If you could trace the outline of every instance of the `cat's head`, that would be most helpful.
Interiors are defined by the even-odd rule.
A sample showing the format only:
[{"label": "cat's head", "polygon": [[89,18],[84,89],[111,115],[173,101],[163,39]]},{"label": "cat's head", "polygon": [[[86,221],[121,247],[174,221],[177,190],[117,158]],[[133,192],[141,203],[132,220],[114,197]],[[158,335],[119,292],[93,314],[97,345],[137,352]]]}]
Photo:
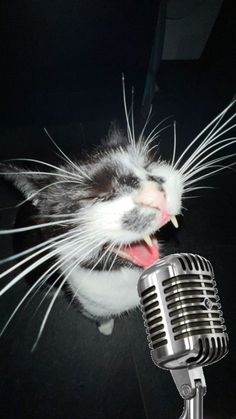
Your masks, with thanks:
[{"label": "cat's head", "polygon": [[[159,258],[158,232],[162,226],[171,221],[176,224],[175,216],[181,213],[181,201],[183,190],[183,182],[181,174],[168,163],[154,158],[149,151],[147,143],[140,141],[132,145],[118,129],[112,132],[104,145],[82,161],[68,163],[57,168],[41,164],[41,171],[34,172],[13,166],[9,167],[7,176],[34,206],[38,209],[41,223],[53,222],[52,227],[63,227],[63,233],[57,244],[62,253],[68,252],[68,256],[72,261],[76,257],[81,265],[95,269],[106,269],[118,267],[131,263],[143,267],[147,267]],[[62,236],[69,232],[69,236]]]}]

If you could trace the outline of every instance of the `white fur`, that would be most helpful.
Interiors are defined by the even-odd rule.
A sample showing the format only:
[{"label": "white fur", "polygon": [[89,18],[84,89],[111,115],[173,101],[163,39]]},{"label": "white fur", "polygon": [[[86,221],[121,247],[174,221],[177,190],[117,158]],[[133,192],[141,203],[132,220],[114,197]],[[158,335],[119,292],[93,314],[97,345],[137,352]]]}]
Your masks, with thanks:
[{"label": "white fur", "polygon": [[139,300],[137,290],[137,284],[141,271],[139,268],[131,270],[127,268],[123,268],[119,271],[105,272],[101,272],[93,271],[89,273],[86,269],[80,268],[76,268],[67,280],[74,294],[82,304],[85,310],[95,316],[108,318],[119,315],[136,307],[139,305]]}]

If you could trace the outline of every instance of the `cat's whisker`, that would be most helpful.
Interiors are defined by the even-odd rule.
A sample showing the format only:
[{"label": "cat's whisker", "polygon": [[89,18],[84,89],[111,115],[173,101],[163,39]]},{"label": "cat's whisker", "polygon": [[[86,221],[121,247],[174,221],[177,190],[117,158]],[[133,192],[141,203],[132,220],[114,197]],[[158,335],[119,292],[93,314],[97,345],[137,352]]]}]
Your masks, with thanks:
[{"label": "cat's whisker", "polygon": [[53,139],[45,127],[44,130],[44,131],[48,137],[52,142],[57,149],[58,149],[61,154],[71,166],[75,168],[76,170],[77,171],[82,174],[83,177],[87,177],[90,181],[91,180],[87,173],[83,172],[78,165],[75,164],[61,149]]},{"label": "cat's whisker", "polygon": [[[32,351],[35,349],[42,334],[46,324],[48,318],[54,304],[61,290],[68,278],[76,267],[81,263],[81,260],[78,259],[75,263],[72,269],[68,272],[59,286],[57,291],[55,293],[49,305],[45,315],[41,324],[40,329],[35,342],[33,346]],[[91,250],[86,255],[86,256],[93,251],[93,249]],[[101,242],[100,245],[102,244]]]},{"label": "cat's whisker", "polygon": [[[230,141],[236,139],[236,137],[232,137],[228,138],[218,141],[215,142],[215,140],[224,134],[228,131],[233,129],[236,125],[236,124],[235,124],[217,136],[214,137],[207,143],[203,146],[201,143],[199,146],[191,156],[187,160],[183,166],[179,169],[180,172],[184,172],[187,167],[187,169],[191,166],[196,163],[196,162],[200,156],[205,154],[211,149],[222,143],[223,143],[227,142],[228,146],[232,145],[236,141]],[[208,156],[207,154],[206,159]]]},{"label": "cat's whisker", "polygon": [[113,248],[114,248],[114,243],[112,243],[112,244],[108,246],[104,252],[102,253],[101,257],[100,257],[89,271],[88,274],[90,274],[96,267],[108,252]]},{"label": "cat's whisker", "polygon": [[[153,129],[145,140],[144,143],[145,147],[147,147],[147,149],[149,145],[159,137],[160,133],[167,129],[171,127],[171,125],[167,125],[157,131],[156,130],[157,126]],[[168,119],[167,117],[166,119]]]},{"label": "cat's whisker", "polygon": [[122,85],[123,99],[123,103],[125,114],[127,127],[127,131],[128,139],[132,147],[133,146],[134,148],[135,144],[135,139],[133,138],[131,129],[129,119],[127,108],[126,94],[125,89],[125,78],[123,73],[122,76]]},{"label": "cat's whisker", "polygon": [[[50,176],[58,178],[63,178],[65,181],[66,176],[59,173],[53,172],[32,171],[29,170],[23,170],[19,172],[9,171],[5,172],[1,171],[0,173],[0,177],[2,175],[10,176],[9,175],[19,176],[26,175],[40,176]],[[75,181],[75,178],[71,179]],[[79,181],[75,182],[78,183],[79,183]]]},{"label": "cat's whisker", "polygon": [[135,141],[135,135],[134,120],[134,88],[132,85],[132,94],[131,109],[131,119],[132,135],[132,136]]},{"label": "cat's whisker", "polygon": [[116,245],[114,242],[113,245],[110,250],[109,249],[108,255],[104,263],[103,268],[102,270],[105,271],[106,266],[110,257],[112,256],[112,252],[114,248]]},{"label": "cat's whisker", "polygon": [[112,269],[112,267],[113,267],[116,260],[118,256],[118,252],[119,252],[123,244],[124,243],[120,243],[119,248],[118,246],[118,250],[114,256],[113,260],[109,269],[109,273]]},{"label": "cat's whisker", "polygon": [[141,142],[143,139],[144,134],[149,122],[150,122],[152,111],[152,106],[151,104],[148,115],[145,122],[142,130],[138,138],[138,142]]},{"label": "cat's whisker", "polygon": [[75,180],[66,180],[62,181],[59,181],[51,183],[43,187],[27,197],[26,199],[22,201],[14,207],[18,208],[27,202],[31,200],[40,193],[45,190],[53,186],[60,184],[71,183],[69,184],[76,183],[76,184],[79,183]]},{"label": "cat's whisker", "polygon": [[173,150],[172,159],[170,165],[173,166],[174,164],[175,159],[176,155],[177,138],[176,135],[176,121],[174,121],[173,126]]},{"label": "cat's whisker", "polygon": [[14,158],[16,159],[12,159],[4,160],[9,162],[13,161],[17,161],[30,162],[41,164],[41,165],[49,167],[63,173],[67,176],[63,176],[69,179],[74,179],[78,181],[78,182],[81,181],[82,177],[77,174],[61,168],[52,164],[39,160],[35,159],[25,158]]},{"label": "cat's whisker", "polygon": [[[200,172],[208,170],[210,168],[214,168],[216,163],[227,160],[228,159],[235,156],[236,154],[236,153],[234,153],[222,157],[216,158],[218,159],[211,160],[201,166],[197,166],[195,170],[192,170],[189,174],[187,171],[187,173],[183,175],[184,183],[195,176]],[[223,168],[227,169],[228,165],[223,165],[222,168],[223,171]],[[233,165],[236,163],[234,162],[231,164]]]},{"label": "cat's whisker", "polygon": [[187,193],[191,192],[195,190],[204,189],[215,189],[215,187],[209,186],[198,186],[196,187],[188,188],[184,188],[183,194],[184,192],[184,194]]},{"label": "cat's whisker", "polygon": [[43,228],[54,226],[60,226],[64,224],[64,223],[69,224],[74,224],[76,220],[66,219],[65,220],[59,221],[53,221],[51,222],[34,225],[23,227],[16,228],[12,229],[4,229],[0,230],[0,235],[17,234],[22,232],[34,230],[38,229]]},{"label": "cat's whisker", "polygon": [[224,167],[221,167],[204,175],[201,176],[196,179],[194,179],[191,181],[186,182],[187,187],[188,186],[193,184],[201,180],[209,177],[213,175],[214,174],[226,169],[228,167],[222,166]]},{"label": "cat's whisker", "polygon": [[[41,283],[40,287],[56,272],[64,266],[62,265],[67,265],[65,270],[61,272],[61,273],[49,288],[42,299],[36,310],[37,311],[49,294],[53,288],[58,282],[60,278],[64,275],[68,268],[68,262],[72,259],[74,258],[78,251],[78,248],[74,249],[73,249],[66,253],[66,255],[62,257],[55,263],[45,272],[46,276],[46,278],[43,283]],[[85,247],[85,248],[91,245],[91,243],[96,243],[97,240],[91,240],[88,246]],[[76,261],[74,260],[69,266],[74,265],[72,264],[77,263],[77,259]],[[44,275],[40,278],[44,277]],[[50,274],[50,275],[47,274],[51,273]]]},{"label": "cat's whisker", "polygon": [[29,248],[23,251],[6,258],[0,260],[0,265],[4,264],[11,261],[21,257],[25,255],[30,253],[35,250],[43,247],[50,243],[55,243],[61,238],[69,236],[69,240],[72,233],[72,231],[69,231],[57,236],[51,238],[43,242]]},{"label": "cat's whisker", "polygon": [[[205,138],[204,141],[207,141],[209,138],[210,137],[215,135],[216,129],[217,127],[220,123],[226,114],[228,110],[226,107],[225,111],[222,112],[222,114],[213,127],[209,132]],[[231,103],[233,104],[236,102],[234,101]]]},{"label": "cat's whisker", "polygon": [[224,116],[229,109],[235,104],[235,101],[233,101],[219,114],[202,130],[190,143],[185,149],[178,159],[177,160],[174,166],[174,168],[177,168],[180,162],[189,150],[203,134],[223,116]]},{"label": "cat's whisker", "polygon": [[[205,149],[201,150],[197,155],[193,155],[192,158],[188,159],[188,160],[185,165],[182,166],[179,170],[182,174],[186,172],[188,173],[192,170],[193,170],[198,166],[200,162],[204,161],[209,158],[210,154],[209,155],[209,151],[213,149],[213,154],[214,154],[220,150],[222,148],[217,148],[220,144],[225,144],[225,147],[228,147],[232,145],[236,142],[236,137],[231,137],[226,139],[220,140],[210,145]],[[198,159],[205,154],[207,153],[207,155],[199,162]],[[193,168],[191,170],[191,165]]]},{"label": "cat's whisker", "polygon": [[[81,250],[81,247],[78,247],[72,251],[73,249],[67,253],[65,254],[67,255],[63,256],[57,261],[50,266],[43,275],[41,275],[36,285],[38,286],[35,292],[32,296],[28,302],[30,302],[35,295],[40,289],[48,280],[52,275],[56,272],[71,259],[75,256],[79,249]],[[46,293],[46,297],[50,291],[51,291],[52,287],[50,287],[48,292]],[[78,244],[82,244],[82,240],[78,240]],[[92,241],[91,239],[89,246],[92,242],[96,243],[96,240]],[[73,243],[73,247],[75,244],[77,243]],[[85,241],[87,242],[87,236],[86,239]],[[55,283],[53,283],[54,287]],[[31,288],[33,291],[32,287]]]},{"label": "cat's whisker", "polygon": [[[45,246],[36,252],[25,258],[21,261],[6,270],[0,274],[0,278],[4,277],[16,269],[29,261],[47,250],[49,250],[53,248],[55,249],[55,245],[60,245],[65,242],[67,246],[69,241],[69,246],[73,245],[72,240],[75,239],[79,238],[81,240],[80,236],[82,235],[83,236],[84,235],[84,231],[81,232],[77,232],[59,240],[60,241],[54,241],[48,245]],[[0,291],[0,297],[3,293],[3,290]],[[87,234],[85,239],[89,238],[88,234]],[[92,232],[91,234],[91,238],[93,236]],[[51,254],[53,252],[50,252],[50,256]],[[44,260],[42,257],[40,260],[43,259],[44,262]],[[8,287],[10,283],[6,286]]]}]

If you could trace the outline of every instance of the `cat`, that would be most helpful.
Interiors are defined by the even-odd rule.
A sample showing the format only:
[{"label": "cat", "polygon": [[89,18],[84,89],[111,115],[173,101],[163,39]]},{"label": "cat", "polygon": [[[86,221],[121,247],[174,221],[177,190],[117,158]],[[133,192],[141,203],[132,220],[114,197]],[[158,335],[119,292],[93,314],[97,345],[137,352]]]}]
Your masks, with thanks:
[{"label": "cat", "polygon": [[227,138],[221,137],[235,126],[229,124],[235,114],[225,120],[225,116],[234,103],[234,101],[216,117],[188,146],[177,160],[176,157],[176,135],[174,141],[173,155],[168,163],[156,157],[154,142],[158,134],[158,127],[145,137],[146,123],[138,138],[135,138],[133,126],[129,119],[124,99],[127,125],[127,135],[115,127],[109,133],[106,142],[81,160],[71,161],[60,149],[63,159],[67,161],[58,166],[44,162],[34,161],[42,166],[42,171],[23,168],[11,163],[1,163],[0,173],[24,195],[26,203],[30,203],[33,216],[29,218],[31,224],[10,230],[1,231],[2,234],[40,232],[40,239],[37,244],[15,255],[14,259],[23,258],[0,275],[3,278],[20,266],[22,271],[0,290],[1,296],[23,278],[29,272],[35,272],[39,267],[43,267],[43,272],[35,276],[34,282],[12,313],[2,330],[2,334],[14,316],[30,295],[56,275],[49,288],[53,293],[36,341],[37,344],[54,303],[62,288],[66,285],[83,314],[97,323],[99,331],[105,335],[110,335],[114,329],[114,318],[139,306],[137,283],[142,270],[154,263],[162,256],[157,233],[166,224],[170,222],[178,229],[177,216],[182,213],[183,198],[188,192],[201,188],[198,184],[202,179],[224,169],[218,164],[233,155],[219,155],[220,150],[235,143],[235,137]]}]

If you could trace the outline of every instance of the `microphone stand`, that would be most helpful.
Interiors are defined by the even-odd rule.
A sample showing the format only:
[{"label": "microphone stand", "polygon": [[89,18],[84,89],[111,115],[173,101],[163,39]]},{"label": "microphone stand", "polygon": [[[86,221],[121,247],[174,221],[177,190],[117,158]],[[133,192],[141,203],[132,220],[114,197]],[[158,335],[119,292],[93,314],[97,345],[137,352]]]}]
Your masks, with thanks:
[{"label": "microphone stand", "polygon": [[206,386],[205,379],[202,367],[197,367],[190,369],[184,368],[182,369],[172,370],[171,373],[174,380],[177,388],[181,396],[184,400],[184,409],[182,414],[179,419],[203,419],[203,398],[206,393]]}]

